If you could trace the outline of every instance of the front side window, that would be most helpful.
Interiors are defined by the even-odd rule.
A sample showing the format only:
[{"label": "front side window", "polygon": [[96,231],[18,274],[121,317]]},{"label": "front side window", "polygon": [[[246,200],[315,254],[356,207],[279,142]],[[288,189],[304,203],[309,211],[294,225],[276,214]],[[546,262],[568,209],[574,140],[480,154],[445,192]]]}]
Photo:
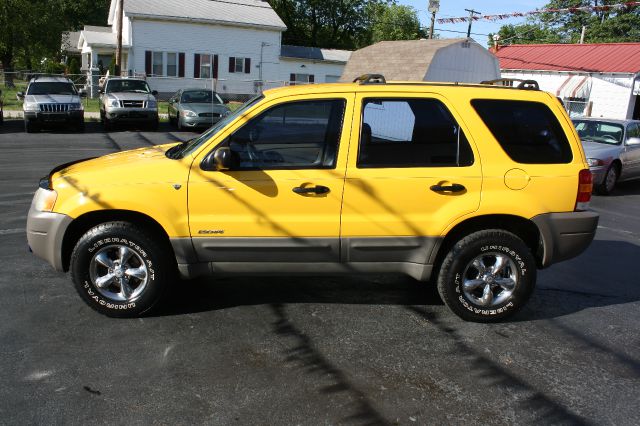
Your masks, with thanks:
[{"label": "front side window", "polygon": [[359,152],[357,164],[358,168],[446,167],[469,166],[473,164],[473,154],[463,131],[443,103],[434,99],[365,99],[363,106],[363,111]]},{"label": "front side window", "polygon": [[163,68],[163,52],[153,52],[153,70],[152,68],[153,75],[158,76],[162,76],[164,75]]},{"label": "front side window", "polygon": [[545,104],[537,102],[504,100],[476,99],[470,102],[480,117],[508,156],[514,161],[524,164],[555,164],[570,163],[573,158],[571,148],[562,127],[553,113]]},{"label": "front side window", "polygon": [[339,141],[342,130],[345,100],[315,100],[287,103],[273,107],[252,120],[229,138],[228,142],[235,164],[232,170],[249,170],[331,168],[335,167]]},{"label": "front side window", "polygon": [[630,138],[640,138],[640,125],[636,124],[632,124],[628,126],[627,131],[627,140]]}]

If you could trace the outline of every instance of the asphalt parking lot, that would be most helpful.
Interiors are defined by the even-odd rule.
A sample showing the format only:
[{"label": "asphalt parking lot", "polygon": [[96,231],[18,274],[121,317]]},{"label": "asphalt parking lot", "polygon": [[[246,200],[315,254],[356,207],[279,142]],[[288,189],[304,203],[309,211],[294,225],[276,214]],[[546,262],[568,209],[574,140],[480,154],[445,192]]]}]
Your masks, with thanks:
[{"label": "asphalt parking lot", "polygon": [[79,158],[191,138],[195,134],[174,132],[164,123],[158,132],[126,130],[104,134],[97,123],[88,123],[86,134],[55,132],[25,135],[20,121],[7,121],[0,130],[0,424],[248,424],[253,425],[386,424],[637,424],[640,413],[640,276],[634,266],[640,259],[640,182],[622,185],[611,197],[593,197],[592,208],[602,214],[596,240],[584,255],[540,272],[536,291],[527,308],[509,322],[491,325],[463,323],[444,306],[433,288],[401,276],[227,278],[176,283],[167,306],[154,316],[131,320],[108,319],[93,311],[79,299],[67,275],[54,272],[48,264],[28,253],[25,232],[26,214],[39,178],[56,165]]}]

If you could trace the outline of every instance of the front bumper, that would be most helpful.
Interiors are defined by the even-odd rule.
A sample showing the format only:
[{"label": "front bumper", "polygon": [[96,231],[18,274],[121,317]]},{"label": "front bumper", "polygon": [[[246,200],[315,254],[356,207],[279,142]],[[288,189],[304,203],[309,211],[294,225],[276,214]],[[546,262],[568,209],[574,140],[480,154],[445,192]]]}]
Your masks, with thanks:
[{"label": "front bumper", "polygon": [[24,113],[24,119],[32,122],[36,122],[41,124],[50,123],[75,123],[84,121],[84,110],[74,110],[76,111],[56,112],[26,111]]},{"label": "front bumper", "polygon": [[65,233],[68,227],[72,223],[72,218],[63,214],[37,211],[33,202],[28,214],[26,231],[27,233],[27,240],[30,248],[35,255],[45,260],[49,263],[58,271],[64,271],[64,267],[62,259],[62,246]]},{"label": "front bumper", "polygon": [[582,253],[590,244],[595,236],[599,219],[599,215],[594,212],[587,211],[583,212],[551,213],[535,216],[532,220],[539,229],[541,237],[541,254],[540,259],[541,267],[546,267],[555,263],[575,257]]},{"label": "front bumper", "polygon": [[112,108],[107,110],[105,114],[107,119],[114,121],[132,122],[139,121],[158,121],[158,111],[155,109],[133,108]]},{"label": "front bumper", "polygon": [[182,125],[186,127],[210,127],[217,123],[222,117],[182,117]]},{"label": "front bumper", "polygon": [[609,166],[607,164],[606,166],[602,166],[590,167],[589,169],[592,175],[592,178],[594,187],[602,184],[604,181],[605,176]]}]

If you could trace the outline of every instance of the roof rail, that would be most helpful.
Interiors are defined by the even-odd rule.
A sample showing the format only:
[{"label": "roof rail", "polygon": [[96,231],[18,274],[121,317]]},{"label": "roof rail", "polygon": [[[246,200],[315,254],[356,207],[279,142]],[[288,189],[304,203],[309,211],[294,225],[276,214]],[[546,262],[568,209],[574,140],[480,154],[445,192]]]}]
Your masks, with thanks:
[{"label": "roof rail", "polygon": [[483,81],[479,84],[488,85],[492,85],[510,87],[514,87],[518,89],[527,90],[540,90],[538,82],[535,80],[529,80],[506,78]]},{"label": "roof rail", "polygon": [[381,74],[364,74],[354,79],[353,82],[356,83],[363,85],[364,84],[386,84],[386,80],[384,76]]}]

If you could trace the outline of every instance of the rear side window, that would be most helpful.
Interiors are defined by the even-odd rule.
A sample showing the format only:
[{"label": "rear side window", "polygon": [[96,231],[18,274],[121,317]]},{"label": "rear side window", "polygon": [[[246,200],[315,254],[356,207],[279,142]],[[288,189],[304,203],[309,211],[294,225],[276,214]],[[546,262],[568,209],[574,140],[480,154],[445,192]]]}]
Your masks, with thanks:
[{"label": "rear side window", "polygon": [[528,164],[546,164],[567,163],[571,162],[573,157],[569,143],[563,130],[552,111],[543,103],[520,101],[475,99],[470,102],[503,149],[511,159],[519,163]]},{"label": "rear side window", "polygon": [[362,168],[445,167],[470,166],[473,162],[473,154],[466,138],[460,127],[442,102],[434,99],[388,99],[368,99],[364,101],[359,153],[357,167]]}]

